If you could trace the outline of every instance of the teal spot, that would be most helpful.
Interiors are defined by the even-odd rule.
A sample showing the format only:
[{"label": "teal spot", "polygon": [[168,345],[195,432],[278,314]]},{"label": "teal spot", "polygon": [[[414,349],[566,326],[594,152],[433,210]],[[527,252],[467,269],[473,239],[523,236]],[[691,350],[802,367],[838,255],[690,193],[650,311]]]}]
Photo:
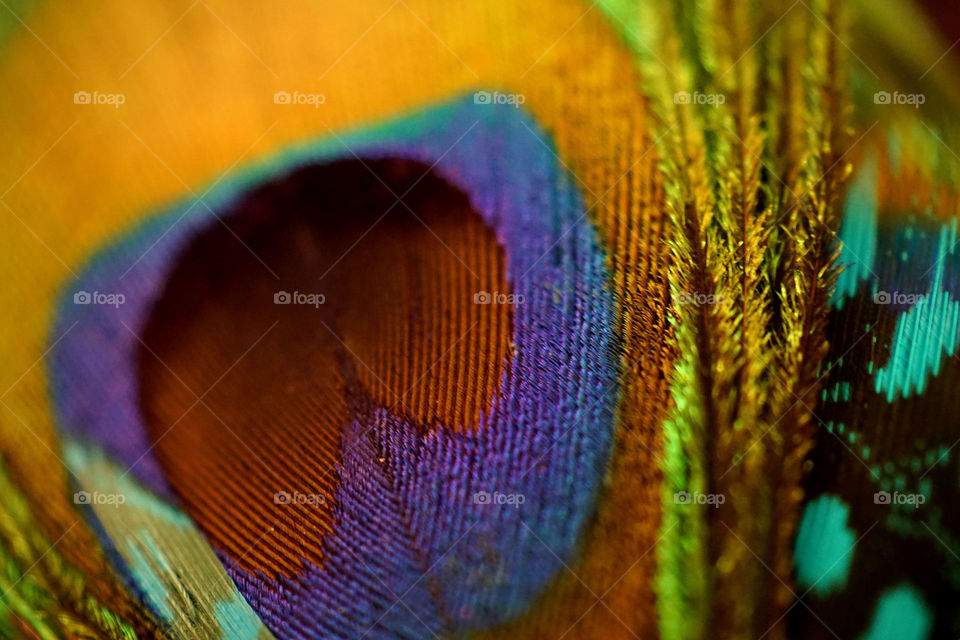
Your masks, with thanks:
[{"label": "teal spot", "polygon": [[[841,398],[845,401],[849,401],[851,394],[851,387],[849,382],[839,381],[829,390],[829,396],[834,402],[838,402]],[[828,392],[825,388],[822,393],[822,399],[826,400]]]},{"label": "teal spot", "polygon": [[217,602],[214,607],[214,615],[225,637],[235,640],[256,640],[261,637],[262,625],[260,620],[243,598],[236,594],[234,598],[227,602]]},{"label": "teal spot", "polygon": [[925,640],[929,637],[932,625],[932,615],[921,594],[912,586],[904,584],[887,590],[882,594],[867,631],[861,640]]},{"label": "teal spot", "polygon": [[102,459],[103,454],[93,448],[89,448],[75,441],[69,440],[63,444],[64,458],[70,468],[82,469],[92,477],[94,487],[107,487],[116,486],[118,491],[125,496],[126,504],[144,511],[181,530],[191,530],[195,527],[189,517],[183,512],[159,498],[128,476],[117,476],[109,473],[106,468],[97,465]]},{"label": "teal spot", "polygon": [[960,302],[953,300],[949,293],[941,289],[947,255],[953,253],[957,235],[956,219],[941,229],[935,273],[929,292],[897,319],[890,356],[887,366],[877,371],[875,378],[875,389],[877,393],[885,393],[888,402],[892,402],[899,396],[904,398],[924,392],[929,377],[938,375],[944,353],[952,356],[960,343]]},{"label": "teal spot", "polygon": [[[114,540],[125,553],[125,566],[145,596],[147,604],[167,623],[175,625],[186,620],[192,624],[200,619],[196,600],[202,586],[195,581],[206,574],[201,567],[195,575],[186,568],[187,557],[167,556],[148,525],[129,530],[129,534]],[[204,544],[202,536],[188,516],[128,476],[120,475],[119,469],[107,462],[105,455],[99,448],[68,439],[63,446],[64,455],[70,468],[81,471],[86,488],[100,487],[110,491],[118,491],[126,497],[125,507],[139,510],[157,522],[184,532]],[[224,581],[211,608],[222,633],[203,636],[247,640],[272,637],[242,595],[230,585],[227,574],[222,573]],[[186,580],[187,588],[177,580]],[[216,560],[211,551],[211,560]]]},{"label": "teal spot", "polygon": [[851,508],[837,496],[825,494],[807,503],[798,531],[794,552],[798,585],[823,597],[843,587],[847,581],[853,556],[853,549],[856,538],[853,530],[847,525]]},{"label": "teal spot", "polygon": [[[166,621],[171,622],[177,617],[168,602],[169,591],[168,587],[158,573],[155,563],[165,560],[164,556],[156,551],[157,547],[150,532],[142,528],[136,535],[124,541],[128,552],[133,561],[129,563],[129,568],[134,575],[138,584],[144,591],[150,604]],[[141,544],[149,551],[150,557],[141,549]]]},{"label": "teal spot", "polygon": [[867,156],[846,196],[843,218],[839,234],[841,249],[839,263],[845,267],[837,279],[836,286],[831,302],[835,308],[841,309],[846,299],[854,296],[861,280],[866,279],[872,272],[877,247],[877,162],[872,154]]}]

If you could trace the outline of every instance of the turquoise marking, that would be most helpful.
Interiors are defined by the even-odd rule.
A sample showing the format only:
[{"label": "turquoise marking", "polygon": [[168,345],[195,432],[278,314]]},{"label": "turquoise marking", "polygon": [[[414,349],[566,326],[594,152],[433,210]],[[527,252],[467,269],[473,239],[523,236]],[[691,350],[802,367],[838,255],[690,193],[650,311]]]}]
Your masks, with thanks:
[{"label": "turquoise marking", "polygon": [[842,398],[844,402],[849,402],[851,395],[851,386],[849,382],[843,381],[837,381],[830,390],[824,389],[821,394],[823,400],[832,399],[833,402],[837,402]]},{"label": "turquoise marking", "polygon": [[217,602],[214,607],[214,615],[226,638],[233,640],[257,640],[262,637],[263,626],[260,620],[243,598]]},{"label": "turquoise marking", "polygon": [[[164,557],[156,552],[156,544],[150,532],[141,528],[134,537],[130,537],[124,541],[128,554],[133,560],[128,566],[135,577],[138,585],[143,589],[151,605],[168,622],[175,620],[176,615],[169,603],[171,592],[156,571],[151,561],[158,562]],[[151,558],[148,558],[141,547],[141,544],[149,550]]]},{"label": "turquoise marking", "polygon": [[[192,615],[183,611],[183,602],[190,602],[193,607],[203,585],[185,589],[181,585],[171,583],[168,576],[181,576],[189,584],[210,576],[202,567],[191,573],[177,554],[167,555],[150,529],[142,526],[119,539],[111,539],[123,548],[126,568],[145,595],[148,603],[166,622],[174,625]],[[129,476],[121,475],[120,468],[108,460],[100,449],[67,438],[63,445],[64,457],[69,467],[78,471],[86,489],[121,493],[126,498],[123,509],[136,509],[148,515],[163,535],[164,527],[183,532],[185,539],[193,538],[206,546],[205,540],[190,518],[183,511],[165,501]],[[261,621],[224,572],[213,577],[222,579],[217,591],[211,593],[217,600],[209,610],[223,633],[210,637],[250,640],[272,637],[265,629]],[[210,559],[221,572],[222,567],[210,551]]]},{"label": "turquoise marking", "polygon": [[846,196],[843,219],[839,235],[841,245],[840,264],[845,267],[838,277],[835,290],[831,302],[836,309],[842,308],[845,300],[855,295],[860,281],[866,279],[872,272],[877,246],[877,161],[871,153],[866,158]]},{"label": "turquoise marking", "polygon": [[90,474],[94,483],[92,488],[116,486],[118,492],[125,496],[126,504],[146,512],[168,524],[185,531],[195,531],[196,528],[191,519],[185,513],[164,501],[130,477],[117,474],[108,476],[104,474],[103,467],[97,465],[104,460],[104,454],[93,447],[86,447],[73,440],[66,440],[62,446],[65,460],[71,469],[78,469]]},{"label": "turquoise marking", "polygon": [[911,585],[903,584],[887,590],[882,594],[866,634],[861,636],[861,640],[925,640],[929,637],[932,625],[932,615],[921,594]]},{"label": "turquoise marking", "polygon": [[875,389],[877,393],[885,393],[888,402],[893,402],[898,396],[907,398],[913,394],[922,394],[925,390],[928,378],[939,374],[944,352],[952,357],[960,343],[960,302],[953,300],[949,293],[941,289],[947,256],[953,254],[957,236],[957,227],[955,219],[941,229],[934,277],[929,293],[898,318],[887,366],[877,371],[875,378]]},{"label": "turquoise marking", "polygon": [[837,496],[825,494],[807,503],[798,531],[794,553],[798,586],[810,590],[820,596],[825,596],[843,587],[847,581],[853,556],[853,549],[856,538],[854,532],[848,525],[850,507]]}]

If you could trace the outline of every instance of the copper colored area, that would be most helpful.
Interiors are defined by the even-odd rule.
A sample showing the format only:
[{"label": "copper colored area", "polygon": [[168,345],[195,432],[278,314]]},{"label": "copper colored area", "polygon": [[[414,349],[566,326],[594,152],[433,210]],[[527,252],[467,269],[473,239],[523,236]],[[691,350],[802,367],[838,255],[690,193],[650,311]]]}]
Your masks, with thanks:
[{"label": "copper colored area", "polygon": [[[412,421],[423,431],[442,427],[460,431],[478,429],[481,414],[492,407],[508,359],[513,317],[509,305],[474,304],[478,291],[506,292],[503,250],[465,195],[419,163],[400,160],[340,162],[307,168],[251,192],[196,239],[181,256],[145,328],[140,358],[141,400],[155,452],[188,511],[214,543],[246,570],[296,576],[302,558],[320,564],[323,535],[331,530],[343,426],[355,418],[365,421],[373,408],[384,407]],[[276,504],[277,491],[293,496],[292,504]]]},{"label": "copper colored area", "polygon": [[960,14],[956,10],[956,5],[942,0],[921,0],[921,5],[933,23],[939,30],[943,36],[946,42],[953,43],[960,38]]}]

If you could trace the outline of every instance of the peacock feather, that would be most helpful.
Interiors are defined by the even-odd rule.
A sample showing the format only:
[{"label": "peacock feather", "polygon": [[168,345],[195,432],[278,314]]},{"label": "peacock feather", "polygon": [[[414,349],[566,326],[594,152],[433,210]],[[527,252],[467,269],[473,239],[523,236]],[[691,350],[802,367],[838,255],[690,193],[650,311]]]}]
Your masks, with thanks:
[{"label": "peacock feather", "polygon": [[0,0],[0,115],[5,141],[0,167],[0,638],[394,638],[933,639],[959,636],[960,543],[957,385],[960,381],[960,127],[959,22],[952,8],[929,0],[720,0],[384,1],[262,4],[216,0],[74,3],[51,0]]}]

